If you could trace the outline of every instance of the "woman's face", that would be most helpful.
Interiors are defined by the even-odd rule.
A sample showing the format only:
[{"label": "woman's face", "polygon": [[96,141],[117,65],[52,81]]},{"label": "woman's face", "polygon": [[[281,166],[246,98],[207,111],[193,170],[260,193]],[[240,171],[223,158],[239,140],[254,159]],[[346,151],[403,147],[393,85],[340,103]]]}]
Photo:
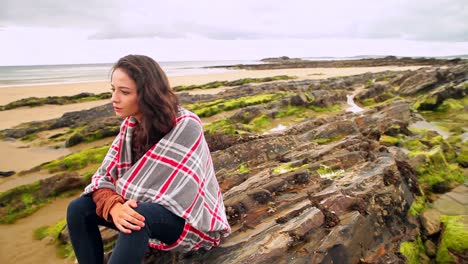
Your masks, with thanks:
[{"label": "woman's face", "polygon": [[113,105],[115,113],[119,117],[124,117],[133,116],[139,121],[141,121],[141,112],[139,111],[138,102],[137,86],[134,80],[129,77],[122,69],[118,68],[113,71],[111,80],[112,94],[111,101]]}]

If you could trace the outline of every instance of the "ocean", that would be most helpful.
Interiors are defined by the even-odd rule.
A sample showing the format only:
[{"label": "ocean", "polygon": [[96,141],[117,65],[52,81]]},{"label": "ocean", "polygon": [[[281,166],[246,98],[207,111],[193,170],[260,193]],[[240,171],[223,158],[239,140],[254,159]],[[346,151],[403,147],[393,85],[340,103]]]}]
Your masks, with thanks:
[{"label": "ocean", "polygon": [[[98,81],[104,81],[109,80],[111,71],[112,63],[105,64],[78,64],[56,65],[41,65],[19,66],[0,66],[0,88],[5,87],[33,85],[44,85],[49,84],[72,83]],[[245,64],[260,64],[263,62],[251,60],[237,60],[235,61],[230,60],[226,61],[178,61],[158,62],[168,76],[174,76],[213,73],[230,71],[228,69],[220,68],[202,68],[211,66]]]}]

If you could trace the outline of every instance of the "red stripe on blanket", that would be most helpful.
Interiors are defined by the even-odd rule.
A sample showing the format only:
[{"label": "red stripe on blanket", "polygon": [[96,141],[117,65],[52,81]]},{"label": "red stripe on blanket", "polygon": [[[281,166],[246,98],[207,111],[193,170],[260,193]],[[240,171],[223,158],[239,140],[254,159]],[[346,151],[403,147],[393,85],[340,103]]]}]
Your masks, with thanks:
[{"label": "red stripe on blanket", "polygon": [[161,194],[167,193],[166,192],[170,185],[173,181],[178,172],[185,167],[185,164],[192,154],[193,154],[200,144],[202,138],[200,135],[190,150],[181,162],[177,164],[173,172],[168,178],[163,186],[162,186],[161,191],[156,197],[159,199],[161,196]]}]

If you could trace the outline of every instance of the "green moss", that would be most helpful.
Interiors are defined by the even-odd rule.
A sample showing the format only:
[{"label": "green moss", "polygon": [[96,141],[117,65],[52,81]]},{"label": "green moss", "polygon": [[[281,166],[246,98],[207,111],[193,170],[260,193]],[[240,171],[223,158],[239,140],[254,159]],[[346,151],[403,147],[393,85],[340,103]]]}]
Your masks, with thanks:
[{"label": "green moss", "polygon": [[332,178],[330,179],[338,178],[342,177],[344,173],[344,170],[340,169],[341,170],[334,170],[330,167],[324,164],[320,164],[320,168],[315,171],[323,178]]},{"label": "green moss", "polygon": [[29,142],[34,140],[37,139],[37,135],[36,133],[33,133],[29,134],[25,136],[20,139],[22,141]]},{"label": "green moss", "polygon": [[174,92],[175,91],[184,91],[196,89],[211,89],[223,86],[236,86],[243,85],[251,83],[259,83],[283,80],[295,79],[296,77],[292,76],[282,75],[279,76],[268,77],[262,78],[245,78],[232,81],[216,81],[200,85],[179,86],[173,87]]},{"label": "green moss", "polygon": [[416,216],[422,213],[426,207],[426,205],[425,198],[421,196],[417,196],[411,205],[409,212],[411,215]]},{"label": "green moss", "polygon": [[468,251],[468,216],[465,215],[461,216],[446,216],[441,216],[441,221],[444,226],[442,233],[441,241],[439,247],[437,251],[436,260],[439,263],[454,263],[454,260],[450,254],[450,252],[455,252],[462,253]]},{"label": "green moss", "polygon": [[97,94],[97,95],[90,93],[84,93],[71,96],[50,96],[42,98],[32,97],[26,98],[11,102],[4,106],[0,106],[0,110],[8,110],[21,107],[32,107],[39,106],[47,104],[54,105],[60,105],[76,103],[88,101],[100,100],[107,99],[111,97],[111,93],[106,92],[106,93]]},{"label": "green moss", "polygon": [[436,111],[444,112],[459,111],[464,109],[464,105],[462,104],[461,100],[458,100],[450,98],[445,100],[436,108]]},{"label": "green moss", "polygon": [[432,188],[433,185],[445,182],[449,184],[454,183],[464,183],[466,177],[462,169],[456,164],[448,163],[442,150],[440,146],[435,146],[429,151],[412,151],[407,155],[411,158],[417,155],[423,155],[426,157],[426,161],[421,165],[419,167],[415,168],[418,175],[419,182],[427,187]]},{"label": "green moss", "polygon": [[305,112],[306,110],[306,108],[301,106],[294,106],[288,105],[288,106],[281,108],[277,115],[275,116],[278,118],[280,118],[288,116],[300,114]]},{"label": "green moss", "polygon": [[400,251],[407,261],[406,263],[411,264],[419,264],[421,259],[420,254],[425,254],[425,250],[421,237],[417,237],[416,241],[411,242],[407,241],[402,243],[400,246]]},{"label": "green moss", "polygon": [[86,180],[90,181],[95,172],[96,171],[88,171],[82,174],[82,175]]},{"label": "green moss", "polygon": [[377,103],[374,98],[368,98],[366,99],[365,99],[361,101],[360,100],[360,104],[362,104],[364,106],[369,106],[373,105]]},{"label": "green moss", "polygon": [[299,166],[295,166],[295,164],[291,163],[287,163],[289,164],[284,164],[277,167],[272,170],[272,173],[275,174],[280,174],[284,173],[298,170],[304,168],[308,166],[308,164],[306,164]]},{"label": "green moss", "polygon": [[67,220],[63,219],[53,225],[40,227],[38,229],[34,230],[34,238],[38,240],[41,240],[46,237],[49,236],[55,239],[57,239],[65,227],[66,225],[66,221]]},{"label": "green moss", "polygon": [[239,166],[238,171],[241,174],[249,173],[250,171],[250,170],[246,164],[243,163]]},{"label": "green moss", "polygon": [[456,160],[457,163],[466,168],[467,166],[468,168],[468,147],[467,147],[464,145],[461,149],[460,153],[457,155]]},{"label": "green moss", "polygon": [[399,139],[398,138],[386,135],[382,135],[379,140],[381,144],[385,145],[386,146],[393,146],[398,144],[399,143]]},{"label": "green moss", "polygon": [[204,126],[204,130],[208,132],[210,134],[218,133],[227,134],[234,134],[236,133],[236,129],[232,122],[230,120],[224,119],[214,122],[213,122]]},{"label": "green moss", "polygon": [[23,193],[21,196],[21,201],[25,204],[23,205],[29,206],[33,204],[34,202],[34,196],[33,198],[32,194],[28,193]]},{"label": "green moss", "polygon": [[89,164],[101,163],[109,148],[108,146],[103,146],[103,147],[88,149],[68,155],[63,158],[45,164],[41,166],[41,169],[46,169],[52,172],[68,170],[77,170],[85,167]]},{"label": "green moss", "polygon": [[437,104],[437,96],[423,95],[421,95],[411,107],[412,109],[417,110],[433,110],[436,108]]},{"label": "green moss", "polygon": [[341,109],[340,105],[336,104],[329,107],[320,107],[312,105],[308,106],[308,108],[316,112],[328,112],[339,111]]},{"label": "green moss", "polygon": [[248,106],[271,102],[279,99],[283,97],[286,93],[278,93],[276,94],[263,94],[248,96],[232,99],[223,100],[223,99],[207,102],[193,104],[189,104],[184,107],[192,111],[201,117],[209,117],[221,112],[240,108]]},{"label": "green moss", "polygon": [[271,119],[269,118],[264,114],[261,115],[251,120],[249,123],[250,124],[254,126],[255,126],[256,130],[263,128],[264,128],[270,124],[271,123]]},{"label": "green moss", "polygon": [[58,250],[57,255],[62,258],[65,259],[73,259],[75,258],[75,254],[72,245],[67,243],[68,244],[62,244],[58,245],[57,250]]},{"label": "green moss", "polygon": [[403,148],[404,147],[408,149],[408,150],[413,151],[423,150],[427,148],[424,144],[422,144],[420,140],[408,140],[406,141],[402,141]]},{"label": "green moss", "polygon": [[324,144],[326,144],[337,141],[343,138],[345,136],[341,135],[339,135],[335,136],[326,138],[318,138],[312,139],[312,142],[315,142],[321,145]]}]

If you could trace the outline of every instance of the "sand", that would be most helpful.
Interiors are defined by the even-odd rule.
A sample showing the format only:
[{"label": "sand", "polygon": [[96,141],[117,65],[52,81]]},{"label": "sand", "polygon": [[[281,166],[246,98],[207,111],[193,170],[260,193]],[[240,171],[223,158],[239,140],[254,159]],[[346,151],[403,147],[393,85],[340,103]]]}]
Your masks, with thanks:
[{"label": "sand", "polygon": [[48,245],[47,239],[40,241],[33,239],[33,231],[39,227],[52,225],[56,223],[60,220],[66,217],[66,209],[69,203],[73,198],[58,198],[50,204],[42,208],[31,216],[18,220],[15,224],[9,225],[0,224],[0,253],[0,263],[5,264],[28,264],[32,263],[63,264],[70,264],[75,262],[70,260],[60,259],[57,255],[56,248],[52,245]]}]

